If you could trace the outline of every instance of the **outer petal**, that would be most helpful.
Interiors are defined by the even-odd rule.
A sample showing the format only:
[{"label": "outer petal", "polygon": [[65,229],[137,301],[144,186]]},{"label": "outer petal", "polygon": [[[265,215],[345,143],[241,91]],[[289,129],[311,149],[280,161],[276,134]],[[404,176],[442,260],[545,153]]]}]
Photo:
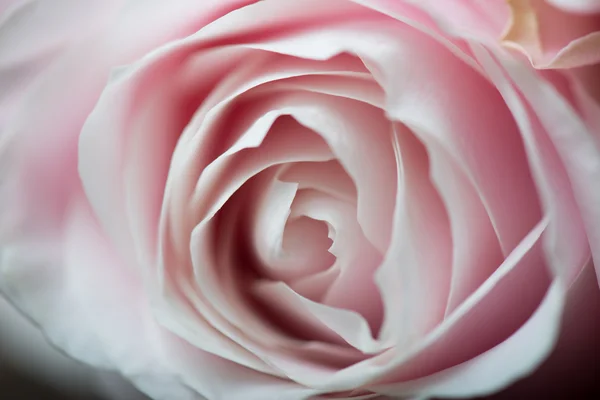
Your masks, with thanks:
[{"label": "outer petal", "polygon": [[[119,255],[113,254],[81,191],[77,167],[77,144],[82,125],[98,99],[111,68],[133,60],[166,41],[191,33],[208,23],[206,9],[194,1],[181,1],[175,6],[158,1],[132,1],[108,8],[113,2],[96,2],[107,6],[107,10],[77,5],[63,9],[69,2],[28,2],[13,12],[33,12],[20,19],[9,18],[0,37],[1,64],[17,65],[20,61],[35,67],[12,93],[21,100],[0,123],[2,130],[2,181],[0,231],[2,265],[0,288],[15,304],[41,326],[50,340],[73,356],[97,366],[118,369],[137,380],[136,384],[157,398],[198,398],[193,392],[162,368],[165,364],[158,353],[151,332],[160,328],[154,327],[142,288],[141,277],[127,269]],[[25,29],[30,35],[23,47],[2,45],[14,40],[14,29]],[[247,2],[233,1],[217,3],[216,8],[225,12]],[[28,62],[39,53],[53,56],[37,65]],[[72,28],[93,26],[89,35]],[[10,70],[0,68],[0,79],[6,80]],[[55,46],[67,46],[60,54],[54,52]],[[81,12],[80,18],[74,18],[70,12]],[[208,7],[217,2],[203,2]],[[112,30],[105,30],[109,22]]]},{"label": "outer petal", "polygon": [[188,384],[198,392],[204,394],[207,399],[227,400],[314,400],[320,391],[303,387],[286,379],[282,379],[247,368],[224,359],[201,351],[185,342],[177,340],[168,333],[162,342],[164,346],[164,353],[169,357],[164,361],[180,373]]},{"label": "outer petal", "polygon": [[434,30],[441,29],[446,33],[458,34],[484,42],[491,43],[495,42],[503,30],[510,11],[505,0],[447,0],[443,1],[431,0],[407,0],[403,1],[381,0],[351,0],[387,14],[397,16],[406,15],[407,4],[424,12],[419,19],[413,21]]},{"label": "outer petal", "polygon": [[521,328],[506,340],[483,354],[461,364],[436,374],[432,374],[421,381],[417,380],[396,385],[384,386],[374,389],[380,393],[395,395],[411,392],[411,387],[424,387],[418,392],[424,396],[451,398],[462,398],[490,394],[513,382],[516,378],[527,376],[539,363],[539,359],[548,355],[555,343],[558,333],[556,321],[560,320],[564,301],[564,288],[557,280],[549,290],[539,308]]},{"label": "outer petal", "polygon": [[[133,262],[144,259],[133,254],[138,247],[134,241],[136,235],[146,239],[148,232],[156,232],[156,221],[166,177],[168,163],[177,135],[183,127],[181,123],[190,113],[189,104],[165,104],[173,91],[165,87],[164,75],[172,65],[158,65],[161,70],[153,69],[139,82],[131,83],[123,71],[114,70],[109,83],[82,130],[79,145],[79,171],[88,197],[103,226],[125,256]],[[192,0],[185,0],[170,4],[153,0],[151,8],[147,2],[133,1],[124,10],[108,37],[106,46],[113,52],[104,55],[103,63],[108,64],[103,76],[105,80],[111,67],[129,62],[162,45],[193,33],[226,13],[250,2],[252,0],[206,1],[200,6]],[[131,195],[126,197],[124,175],[136,183],[136,196],[141,196],[148,202],[142,210],[131,210]],[[151,88],[157,93],[164,94],[164,98],[151,97],[151,101],[145,102],[145,91]],[[184,94],[176,100],[183,102],[189,101],[190,93],[180,86],[176,86]],[[126,168],[126,159],[141,168]],[[174,109],[181,110],[172,121],[173,115],[166,115]],[[150,247],[144,247],[145,253],[151,252]],[[152,118],[147,118],[150,112],[155,113]],[[135,221],[140,215],[143,222]],[[144,115],[139,116],[136,110]]]},{"label": "outer petal", "polygon": [[11,112],[15,111],[27,89],[38,76],[54,61],[74,45],[88,38],[90,34],[106,24],[107,20],[114,15],[116,10],[126,0],[110,0],[86,4],[71,0],[44,1],[34,0],[0,0],[0,88],[0,132],[7,121]]},{"label": "outer petal", "polygon": [[[505,59],[500,59],[504,67],[533,109],[552,142],[568,176],[576,204],[582,216],[581,219],[587,235],[587,239],[595,262],[600,259],[600,190],[597,184],[600,180],[600,145],[597,140],[597,134],[583,120],[551,84],[536,76],[532,70],[523,68]],[[570,243],[560,243],[548,247],[548,253],[564,251],[563,256],[570,254],[569,258],[561,258],[560,254],[552,254],[559,257],[561,269],[574,268],[567,260],[577,260],[579,265],[585,258],[585,247],[581,248],[582,239],[574,240],[569,235]],[[567,207],[554,218],[564,220],[569,212]],[[550,170],[546,173],[549,177],[555,171]],[[572,282],[573,275],[569,273],[569,282]],[[581,250],[573,251],[578,246]],[[597,272],[599,267],[596,262]]]}]

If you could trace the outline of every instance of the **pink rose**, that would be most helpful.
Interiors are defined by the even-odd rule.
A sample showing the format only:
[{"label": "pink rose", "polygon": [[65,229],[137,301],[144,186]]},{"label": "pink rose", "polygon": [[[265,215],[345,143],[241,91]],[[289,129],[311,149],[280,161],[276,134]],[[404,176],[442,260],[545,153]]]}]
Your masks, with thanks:
[{"label": "pink rose", "polygon": [[598,107],[585,83],[568,70],[538,70],[500,44],[511,11],[504,2],[453,0],[225,0],[102,0],[13,1],[0,18],[0,125],[2,144],[0,239],[0,290],[44,331],[50,341],[70,355],[96,367],[117,370],[154,399],[298,400],[311,398],[468,397],[492,394],[533,373],[507,390],[508,396],[539,396],[569,382],[582,391],[594,383],[600,319],[600,296],[593,260],[600,257],[600,135]]}]

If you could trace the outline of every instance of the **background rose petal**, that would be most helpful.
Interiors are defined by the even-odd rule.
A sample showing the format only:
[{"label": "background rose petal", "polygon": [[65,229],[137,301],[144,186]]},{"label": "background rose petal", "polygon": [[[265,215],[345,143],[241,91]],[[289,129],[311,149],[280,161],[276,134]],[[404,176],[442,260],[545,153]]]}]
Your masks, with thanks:
[{"label": "background rose petal", "polygon": [[512,14],[509,25],[504,35],[503,40],[506,45],[517,48],[525,53],[536,67],[543,68],[571,68],[600,62],[600,14],[598,9],[589,8],[587,13],[574,13],[558,9],[547,0],[518,0],[509,2]]}]

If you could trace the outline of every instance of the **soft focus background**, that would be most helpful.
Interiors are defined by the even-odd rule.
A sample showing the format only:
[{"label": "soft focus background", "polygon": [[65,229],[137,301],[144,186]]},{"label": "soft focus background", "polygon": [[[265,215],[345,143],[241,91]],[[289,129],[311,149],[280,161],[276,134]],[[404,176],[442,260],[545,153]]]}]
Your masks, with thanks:
[{"label": "soft focus background", "polygon": [[0,398],[7,400],[77,400],[81,399],[100,400],[147,400],[127,382],[115,373],[99,372],[66,357],[46,343],[42,335],[0,296]]}]

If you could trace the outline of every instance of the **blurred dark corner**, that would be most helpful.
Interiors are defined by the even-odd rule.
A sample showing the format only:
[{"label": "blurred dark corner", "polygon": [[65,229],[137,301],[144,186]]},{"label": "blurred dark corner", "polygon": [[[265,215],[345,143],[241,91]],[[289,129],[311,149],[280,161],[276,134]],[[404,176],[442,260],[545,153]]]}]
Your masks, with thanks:
[{"label": "blurred dark corner", "polygon": [[[0,398],[8,400],[97,400],[113,400],[104,396],[101,397],[90,393],[62,391],[44,383],[37,379],[28,376],[4,365],[0,366]],[[588,400],[596,400],[600,399],[600,390],[588,393],[575,391],[569,394],[568,391],[562,394],[556,393],[556,399]],[[522,398],[509,393],[502,393],[486,398],[479,398],[480,400],[511,399],[517,400]],[[522,400],[528,400],[537,399],[537,397],[527,397]],[[137,395],[132,397],[138,398]]]},{"label": "blurred dark corner", "polygon": [[75,372],[71,385],[64,385],[50,379],[46,379],[42,376],[25,372],[20,368],[13,368],[0,360],[0,400],[150,400],[135,389],[131,385],[115,374],[109,374],[94,384],[90,377],[95,374],[91,368],[81,365],[82,371]]},{"label": "blurred dark corner", "polygon": [[0,366],[0,392],[3,399],[10,400],[64,400],[77,400],[81,399],[98,400],[109,400],[89,394],[77,393],[69,393],[65,391],[61,391],[54,388],[15,370],[5,365]]},{"label": "blurred dark corner", "polygon": [[40,331],[36,328],[0,296],[0,400],[148,400],[143,395],[116,373],[104,371],[99,371],[71,359],[56,350],[47,343]]}]

